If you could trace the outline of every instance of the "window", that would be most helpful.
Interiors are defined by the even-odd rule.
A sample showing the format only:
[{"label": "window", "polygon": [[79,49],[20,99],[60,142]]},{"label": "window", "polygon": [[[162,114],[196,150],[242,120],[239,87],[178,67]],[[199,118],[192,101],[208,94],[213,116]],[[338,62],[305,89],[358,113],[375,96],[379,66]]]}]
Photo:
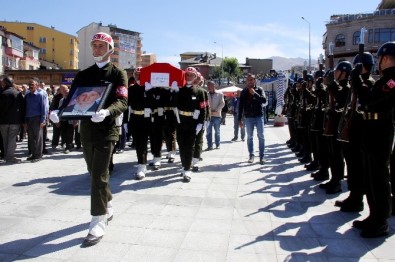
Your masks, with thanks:
[{"label": "window", "polygon": [[345,46],[345,36],[342,34],[338,34],[335,39],[335,45],[336,47],[340,47]]},{"label": "window", "polygon": [[355,33],[354,31],[353,38],[353,45],[358,45],[360,41],[360,31],[356,31]]},{"label": "window", "polygon": [[46,54],[46,49],[45,48],[41,48],[40,51],[41,54]]},{"label": "window", "polygon": [[46,43],[46,37],[40,37],[39,40],[40,43]]},{"label": "window", "polygon": [[70,54],[69,52],[70,55],[74,55],[74,50],[70,50]]},{"label": "window", "polygon": [[27,26],[27,30],[34,30],[34,27],[30,26]]},{"label": "window", "polygon": [[70,44],[74,44],[74,39],[70,39]]},{"label": "window", "polygon": [[395,41],[395,28],[382,28],[380,29],[374,29],[369,30],[369,32],[368,39],[369,43],[377,43],[382,44],[389,41]]}]

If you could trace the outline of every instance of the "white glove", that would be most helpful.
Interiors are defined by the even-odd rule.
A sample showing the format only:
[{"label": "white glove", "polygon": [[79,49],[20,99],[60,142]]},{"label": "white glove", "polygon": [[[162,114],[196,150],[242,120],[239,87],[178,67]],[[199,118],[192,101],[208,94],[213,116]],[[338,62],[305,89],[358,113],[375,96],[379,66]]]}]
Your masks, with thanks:
[{"label": "white glove", "polygon": [[105,118],[105,117],[110,115],[110,113],[108,109],[102,109],[99,111],[94,113],[96,114],[92,115],[92,119],[91,117],[92,122],[98,123],[103,121]]},{"label": "white glove", "polygon": [[196,135],[202,130],[203,124],[199,123],[196,127]]},{"label": "white glove", "polygon": [[173,91],[178,92],[179,90],[178,84],[177,81],[173,81],[170,88],[172,92]]},{"label": "white glove", "polygon": [[59,110],[54,110],[53,112],[52,110],[49,116],[49,119],[54,123],[59,123],[60,120],[58,114]]},{"label": "white glove", "polygon": [[153,88],[151,84],[149,82],[145,82],[145,91],[148,91]]}]

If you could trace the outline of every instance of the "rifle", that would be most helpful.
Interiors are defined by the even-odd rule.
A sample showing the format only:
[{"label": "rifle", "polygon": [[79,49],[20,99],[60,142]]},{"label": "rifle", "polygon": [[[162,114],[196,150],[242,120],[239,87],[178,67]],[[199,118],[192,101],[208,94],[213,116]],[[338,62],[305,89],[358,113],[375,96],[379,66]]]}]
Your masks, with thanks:
[{"label": "rifle", "polygon": [[[350,106],[347,102],[339,123],[338,130],[339,134],[337,140],[345,142],[349,142],[350,131],[351,127],[351,122],[354,114],[356,110],[357,102],[357,93],[354,87],[352,81],[348,96],[347,101],[350,101]],[[362,63],[363,59],[364,47],[364,36],[366,31],[365,27],[362,27],[361,30],[360,35],[359,48],[358,59],[358,63]]]},{"label": "rifle", "polygon": [[[328,87],[327,86],[328,91],[328,95],[329,105],[325,107],[327,108],[325,114],[323,127],[324,131],[323,132],[323,136],[332,136],[334,135],[335,127],[335,118],[334,120],[335,114],[334,116],[335,110],[335,99],[333,91]],[[334,74],[333,70],[334,68],[334,55],[333,53],[334,45],[331,41],[328,46],[329,66],[332,71],[328,74]]]}]

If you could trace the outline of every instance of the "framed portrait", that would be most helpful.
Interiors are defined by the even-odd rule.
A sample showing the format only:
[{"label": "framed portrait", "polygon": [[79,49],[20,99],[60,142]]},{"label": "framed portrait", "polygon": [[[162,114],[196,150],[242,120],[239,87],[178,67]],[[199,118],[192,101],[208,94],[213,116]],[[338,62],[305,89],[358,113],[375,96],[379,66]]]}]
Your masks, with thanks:
[{"label": "framed portrait", "polygon": [[67,99],[68,103],[61,111],[59,114],[61,120],[78,120],[82,119],[91,118],[93,114],[103,108],[105,102],[111,89],[112,85],[111,83],[105,83],[100,85],[88,86],[75,86],[71,88],[68,95],[71,99]]}]

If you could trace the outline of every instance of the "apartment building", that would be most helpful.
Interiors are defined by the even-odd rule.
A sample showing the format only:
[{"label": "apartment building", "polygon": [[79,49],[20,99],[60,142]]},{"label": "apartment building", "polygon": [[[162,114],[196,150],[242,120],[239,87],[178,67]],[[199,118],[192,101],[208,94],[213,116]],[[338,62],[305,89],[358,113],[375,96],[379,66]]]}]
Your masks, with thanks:
[{"label": "apartment building", "polygon": [[101,23],[96,23],[94,22],[84,27],[83,27],[77,32],[79,41],[79,61],[80,69],[84,69],[90,66],[94,63],[90,46],[90,42],[94,34],[98,32],[104,32],[112,36],[114,43],[114,52],[111,56],[111,61],[119,67],[124,69],[131,68],[135,68],[142,65],[142,39],[139,32],[136,32],[119,28],[115,25],[108,24],[110,25],[105,26]]},{"label": "apartment building", "polygon": [[[375,54],[380,46],[384,43],[390,41],[395,41],[395,0],[382,0],[376,10],[371,13],[348,14],[334,15],[330,16],[330,21],[326,25],[327,30],[323,38],[323,47],[327,58],[329,54],[329,46],[331,42],[334,47],[333,51],[334,59],[334,65],[336,65],[339,60],[344,58],[351,62],[358,52],[361,33],[364,34],[364,50]],[[329,68],[329,60],[330,59],[326,59],[325,64],[326,68]],[[366,31],[362,31],[362,27],[366,29]]]},{"label": "apartment building", "polygon": [[23,37],[25,41],[31,45],[38,47],[40,50],[39,55],[39,59],[54,64],[59,68],[66,69],[78,69],[78,40],[76,36],[70,35],[57,30],[53,27],[48,27],[33,23],[0,21],[0,25],[7,31],[15,33]]}]

